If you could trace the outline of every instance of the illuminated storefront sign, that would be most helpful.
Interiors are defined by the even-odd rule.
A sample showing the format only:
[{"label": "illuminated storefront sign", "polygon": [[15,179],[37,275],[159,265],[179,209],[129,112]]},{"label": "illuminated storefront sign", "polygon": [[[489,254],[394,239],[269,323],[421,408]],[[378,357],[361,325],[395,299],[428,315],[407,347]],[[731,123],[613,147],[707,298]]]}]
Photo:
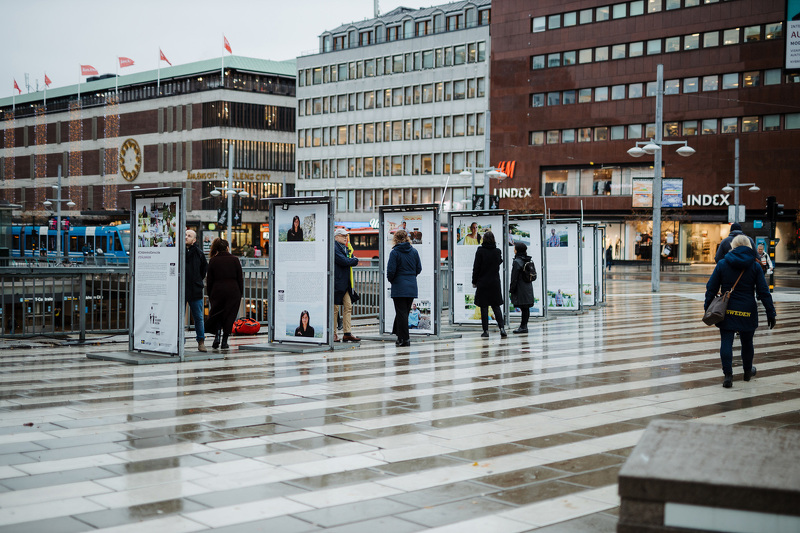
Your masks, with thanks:
[{"label": "illuminated storefront sign", "polygon": [[[210,181],[219,180],[223,180],[228,178],[228,170],[199,170],[197,171],[187,171],[187,180],[206,180]],[[271,177],[271,173],[248,171],[234,170],[233,175],[233,180],[246,181],[269,181]]]}]

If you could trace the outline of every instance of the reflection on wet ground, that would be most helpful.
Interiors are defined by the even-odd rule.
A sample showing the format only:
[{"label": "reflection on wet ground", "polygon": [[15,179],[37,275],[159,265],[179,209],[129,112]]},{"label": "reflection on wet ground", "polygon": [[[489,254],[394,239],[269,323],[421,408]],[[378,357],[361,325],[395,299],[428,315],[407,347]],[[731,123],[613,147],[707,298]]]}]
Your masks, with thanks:
[{"label": "reflection on wet ground", "polygon": [[[528,336],[480,338],[476,329],[461,328],[462,338],[412,343],[410,349],[365,340],[359,348],[311,355],[255,352],[236,348],[265,339],[240,338],[225,360],[137,368],[85,358],[85,352],[106,350],[108,346],[68,347],[0,351],[4,371],[0,379],[0,533],[26,531],[89,531],[120,526],[126,531],[163,531],[352,531],[411,532],[450,526],[457,531],[615,531],[617,518],[616,475],[650,420],[667,419],[800,430],[799,291],[777,290],[778,328],[756,332],[757,377],[745,384],[737,366],[733,390],[722,389],[717,330],[700,323],[703,272],[664,278],[661,294],[650,293],[649,272],[639,282],[637,272],[613,271],[606,306],[531,324]],[[361,326],[358,333],[375,332],[375,326]]]}]

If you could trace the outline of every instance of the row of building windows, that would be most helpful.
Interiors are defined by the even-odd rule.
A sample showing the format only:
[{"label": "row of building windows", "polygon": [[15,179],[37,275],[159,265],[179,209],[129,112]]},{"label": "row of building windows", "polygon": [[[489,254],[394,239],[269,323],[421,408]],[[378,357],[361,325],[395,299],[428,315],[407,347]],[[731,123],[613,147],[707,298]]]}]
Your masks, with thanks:
[{"label": "row of building windows", "polygon": [[305,116],[383,108],[476,98],[482,98],[486,96],[486,85],[484,77],[480,77],[441,82],[337,95],[298,100],[298,116]]},{"label": "row of building windows", "polygon": [[542,175],[542,195],[547,196],[596,196],[600,195],[617,196],[632,196],[632,179],[638,177],[653,178],[653,169],[644,165],[635,167],[617,167],[597,169],[561,169],[543,170]]},{"label": "row of building windows", "polygon": [[412,154],[385,156],[363,157],[302,161],[298,162],[298,179],[317,179],[355,177],[378,177],[458,174],[466,168],[483,167],[484,151],[467,151],[467,152]]},{"label": "row of building windows", "polygon": [[762,25],[755,25],[742,28],[733,28],[664,38],[602,46],[577,50],[531,56],[531,69],[536,70],[621,59],[692,50],[739,44],[743,42],[750,43],[766,40],[779,39],[783,37],[783,26],[781,22]]},{"label": "row of building windows", "polygon": [[535,33],[580,25],[639,16],[665,11],[696,7],[702,4],[710,4],[719,3],[719,0],[634,0],[632,1],[586,9],[544,16],[534,17],[531,24],[531,31]]},{"label": "row of building windows", "polygon": [[372,143],[483,135],[485,126],[483,113],[389,121],[373,123],[342,125],[329,127],[302,129],[298,131],[298,148],[304,148],[353,144]]},{"label": "row of building windows", "polygon": [[[375,212],[380,205],[411,205],[437,203],[442,199],[443,189],[436,187],[411,187],[407,188],[351,189],[297,191],[298,196],[330,196],[336,199],[336,212],[361,212],[370,213]],[[448,187],[444,192],[444,199],[442,207],[443,211],[470,209],[469,194],[471,189],[463,187]],[[482,187],[476,189],[476,193],[482,193]]]},{"label": "row of building windows", "polygon": [[372,27],[359,30],[355,28],[350,29],[344,34],[323,36],[322,47],[322,53],[340,50],[418,37],[450,31],[456,31],[490,24],[490,9],[477,9],[473,7],[468,7],[461,12],[455,11],[448,13],[435,13],[429,16],[415,19],[410,17],[396,23],[384,25],[380,20]]},{"label": "row of building windows", "polygon": [[[777,114],[691,120],[664,123],[663,137],[679,137],[684,136],[749,133],[800,129],[800,112],[782,115]],[[585,142],[597,142],[629,139],[634,140],[655,138],[655,123],[644,124],[587,127],[583,128],[539,131],[529,132],[529,144],[535,146],[550,144]],[[781,123],[783,118],[783,128]]]},{"label": "row of building windows", "polygon": [[217,101],[218,102],[208,102],[203,104],[202,127],[229,127],[249,129],[294,132],[296,128],[295,121],[295,112],[293,108],[279,106]]},{"label": "row of building windows", "polygon": [[[530,107],[538,107],[566,105],[614,100],[633,99],[657,96],[657,81],[651,81],[600,87],[576,89],[543,93],[535,93],[531,95]],[[765,71],[749,71],[742,73],[717,74],[700,77],[690,77],[682,79],[664,80],[664,95],[690,94],[692,93],[733,89],[758,87],[762,85],[776,85],[782,83],[782,69],[770,69]],[[794,83],[800,82],[800,75],[790,75],[788,79]]]},{"label": "row of building windows", "polygon": [[208,169],[228,167],[229,143],[234,143],[234,168],[246,170],[294,171],[295,151],[295,145],[290,143],[283,143],[218,139],[202,140],[202,168]]},{"label": "row of building windows", "polygon": [[486,58],[486,41],[481,41],[457,45],[348,62],[304,69],[299,70],[297,79],[299,87],[347,81],[380,76],[474,63],[484,62]]},{"label": "row of building windows", "polygon": [[[281,196],[281,183],[242,181],[232,181],[231,186],[248,192],[248,196],[244,197],[236,196],[234,200],[234,209],[241,209],[247,211],[263,211],[266,206],[262,199]],[[201,189],[201,205],[200,209],[207,210],[214,210],[227,205],[227,200],[225,195],[218,198],[214,197],[209,193],[220,186],[220,182],[216,181],[210,182],[203,182]]]}]

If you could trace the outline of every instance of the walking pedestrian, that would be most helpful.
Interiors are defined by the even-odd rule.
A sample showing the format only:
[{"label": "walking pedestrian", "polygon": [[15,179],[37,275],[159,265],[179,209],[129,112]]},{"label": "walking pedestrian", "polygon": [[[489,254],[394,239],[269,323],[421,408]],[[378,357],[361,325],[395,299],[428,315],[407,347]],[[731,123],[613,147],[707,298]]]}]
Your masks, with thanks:
[{"label": "walking pedestrian", "polygon": [[757,247],[757,255],[763,271],[765,275],[769,275],[773,273],[773,265],[769,255],[765,252],[763,244],[759,243]]},{"label": "walking pedestrian", "polygon": [[[334,231],[334,261],[335,265],[334,280],[334,316],[338,315],[340,306],[342,308],[343,320],[343,342],[358,342],[362,340],[351,333],[351,324],[354,282],[352,268],[358,265],[358,259],[353,256],[352,248],[349,248],[347,243],[348,233],[345,229],[339,228]],[[339,342],[338,334],[334,330],[334,341]]]},{"label": "walking pedestrian", "polygon": [[720,356],[724,376],[723,387],[732,388],[732,359],[734,335],[738,331],[741,343],[741,351],[744,381],[749,381],[756,373],[756,368],[753,364],[754,352],[753,336],[758,326],[758,309],[755,294],[765,307],[769,329],[773,329],[776,323],[776,311],[759,261],[747,235],[736,235],[732,241],[731,249],[717,265],[707,283],[704,306],[705,310],[720,290],[724,293],[735,286],[731,293],[724,320],[716,325],[720,331]]},{"label": "walking pedestrian", "polygon": [[393,247],[390,253],[387,265],[387,278],[391,285],[391,297],[394,303],[395,315],[392,331],[397,337],[396,346],[410,346],[409,323],[409,315],[413,301],[418,295],[417,277],[422,270],[419,254],[412,246],[407,231],[400,229],[393,234]]},{"label": "walking pedestrian", "polygon": [[507,337],[502,311],[503,298],[499,273],[503,260],[501,251],[497,247],[495,237],[491,231],[486,231],[483,236],[481,245],[477,248],[474,261],[472,275],[472,284],[476,290],[474,299],[475,305],[481,309],[481,323],[483,330],[481,337],[488,338],[488,308],[492,307],[502,338]]},{"label": "walking pedestrian", "polygon": [[230,253],[228,241],[218,238],[212,242],[207,272],[207,287],[210,303],[209,317],[206,325],[209,331],[216,332],[212,348],[229,349],[228,338],[231,332],[238,313],[243,291],[243,274],[241,264],[238,258]]},{"label": "walking pedestrian", "polygon": [[[732,249],[732,242],[735,237],[739,235],[744,235],[741,225],[737,222],[735,222],[731,225],[729,234],[720,244],[715,255],[715,262],[719,263],[724,256]],[[752,238],[748,237],[751,249],[755,250],[756,246]]]},{"label": "walking pedestrian", "polygon": [[611,245],[609,245],[605,252],[605,258],[607,270],[610,272],[613,265],[613,250]]},{"label": "walking pedestrian", "polygon": [[185,300],[189,307],[194,325],[198,349],[201,353],[207,351],[204,342],[205,337],[204,322],[204,281],[208,265],[205,255],[197,245],[197,238],[195,230],[187,229],[185,233],[186,256],[185,261]]},{"label": "walking pedestrian", "polygon": [[510,288],[509,294],[512,304],[521,310],[521,322],[519,327],[512,332],[515,334],[521,334],[528,333],[527,327],[530,315],[530,308],[534,303],[534,297],[532,281],[530,274],[525,271],[528,263],[532,263],[532,258],[527,255],[527,245],[521,242],[514,243],[515,255],[512,265]]}]

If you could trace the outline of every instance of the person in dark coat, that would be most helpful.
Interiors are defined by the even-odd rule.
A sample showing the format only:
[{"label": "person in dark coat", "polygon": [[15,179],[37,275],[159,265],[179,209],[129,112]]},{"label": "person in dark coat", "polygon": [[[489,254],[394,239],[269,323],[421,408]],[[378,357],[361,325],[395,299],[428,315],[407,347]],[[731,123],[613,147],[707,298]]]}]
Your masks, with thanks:
[{"label": "person in dark coat", "polygon": [[606,267],[610,272],[613,265],[613,250],[611,245],[609,245],[605,252],[605,257]]},{"label": "person in dark coat", "polygon": [[481,310],[481,322],[483,330],[481,337],[488,338],[488,307],[492,307],[502,338],[507,337],[504,327],[504,321],[501,307],[504,303],[499,273],[500,267],[503,262],[502,254],[496,245],[495,237],[491,231],[486,231],[483,236],[481,245],[477,248],[474,261],[472,275],[472,284],[476,289],[474,302]]},{"label": "person in dark coat", "polygon": [[287,241],[292,241],[301,242],[304,238],[303,234],[303,230],[300,226],[300,220],[299,216],[295,215],[293,219],[292,226],[287,232]]},{"label": "person in dark coat", "polygon": [[221,336],[221,349],[229,349],[228,339],[238,314],[243,291],[243,274],[241,264],[238,258],[229,252],[229,246],[226,240],[218,238],[212,242],[207,273],[207,287],[210,303],[209,317],[206,323],[207,329],[216,332],[212,348],[219,348]]},{"label": "person in dark coat", "polygon": [[527,325],[530,317],[530,307],[534,305],[534,297],[533,286],[528,276],[523,270],[526,263],[532,261],[531,257],[527,255],[527,246],[521,242],[514,243],[515,255],[512,265],[510,288],[509,294],[512,304],[521,310],[521,322],[519,327],[512,332],[518,334],[528,333]]},{"label": "person in dark coat", "polygon": [[[731,250],[732,246],[731,244],[734,238],[739,235],[744,235],[741,225],[735,222],[731,225],[729,234],[720,244],[715,255],[715,262],[719,263],[724,256]],[[750,240],[751,249],[756,250],[756,245],[752,238],[746,237]]]},{"label": "person in dark coat", "polygon": [[302,310],[300,317],[300,322],[298,327],[295,331],[295,337],[314,337],[315,331],[313,327],[309,325],[310,319],[309,312],[306,310]]},{"label": "person in dark coat", "polygon": [[418,252],[412,247],[407,231],[400,229],[393,234],[393,245],[387,264],[387,278],[391,285],[391,295],[395,310],[395,316],[392,331],[397,337],[396,346],[410,346],[409,323],[409,314],[413,301],[418,295],[417,277],[423,269]]},{"label": "person in dark coat", "polygon": [[739,331],[744,377],[744,381],[749,381],[751,377],[756,375],[756,367],[752,365],[754,354],[753,335],[758,326],[758,309],[754,292],[765,307],[769,329],[776,325],[776,311],[760,264],[757,260],[756,252],[750,245],[750,239],[745,235],[738,235],[733,239],[731,251],[718,263],[707,284],[704,307],[705,310],[721,289],[722,294],[736,285],[730,296],[724,320],[717,324],[721,335],[720,355],[724,376],[723,387],[728,388],[732,387],[732,357],[734,334]]},{"label": "person in dark coat", "polygon": [[[342,309],[344,334],[342,338],[342,342],[359,342],[361,339],[351,334],[352,301],[354,282],[351,268],[358,265],[358,259],[353,257],[352,248],[348,247],[347,239],[348,233],[344,228],[335,229],[334,238],[334,262],[335,266],[334,279],[334,316],[338,316],[340,306]],[[334,341],[338,343],[338,335],[334,329]]]},{"label": "person in dark coat", "polygon": [[195,333],[199,351],[206,352],[207,350],[204,344],[204,281],[208,265],[205,255],[197,245],[196,232],[188,228],[185,232],[186,255],[185,262],[185,300],[189,307],[195,328]]}]

